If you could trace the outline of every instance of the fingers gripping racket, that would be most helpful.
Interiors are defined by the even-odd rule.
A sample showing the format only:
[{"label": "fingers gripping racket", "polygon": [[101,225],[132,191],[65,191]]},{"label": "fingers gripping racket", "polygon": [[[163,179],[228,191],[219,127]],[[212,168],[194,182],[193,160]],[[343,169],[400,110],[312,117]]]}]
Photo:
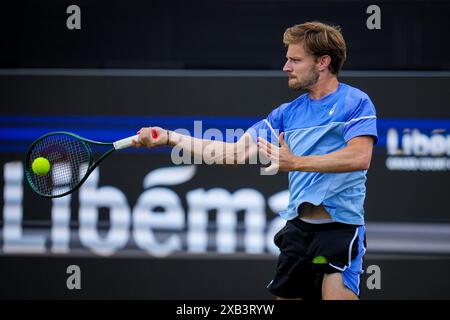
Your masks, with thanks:
[{"label": "fingers gripping racket", "polygon": [[[69,132],[51,132],[39,138],[33,142],[28,151],[25,162],[25,173],[26,179],[31,189],[41,197],[52,198],[61,197],[71,193],[80,187],[94,170],[104,159],[115,151],[132,146],[133,144],[132,140],[138,140],[138,135],[133,136],[113,142],[101,142],[88,139]],[[92,145],[107,146],[113,146],[107,151],[95,161],[91,147]],[[36,170],[36,162],[41,160],[47,163],[43,171]],[[152,130],[152,137],[156,139],[158,135],[156,130]]]}]

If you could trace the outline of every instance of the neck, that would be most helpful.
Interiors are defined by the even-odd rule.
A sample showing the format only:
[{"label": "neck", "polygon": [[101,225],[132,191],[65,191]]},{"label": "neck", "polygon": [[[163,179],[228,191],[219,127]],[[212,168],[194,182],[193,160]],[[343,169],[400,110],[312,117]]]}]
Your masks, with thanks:
[{"label": "neck", "polygon": [[339,83],[335,75],[331,74],[330,75],[319,77],[318,81],[312,86],[309,88],[307,90],[311,99],[319,99],[337,90]]}]

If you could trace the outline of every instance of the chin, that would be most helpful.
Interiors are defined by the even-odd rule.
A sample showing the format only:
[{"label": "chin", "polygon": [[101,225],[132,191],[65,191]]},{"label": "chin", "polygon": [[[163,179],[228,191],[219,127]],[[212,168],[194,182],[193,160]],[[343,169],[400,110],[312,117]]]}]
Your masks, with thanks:
[{"label": "chin", "polygon": [[288,82],[288,86],[290,89],[297,90],[301,90],[302,88],[300,84],[296,81],[293,81],[293,83],[290,79]]},{"label": "chin", "polygon": [[295,79],[289,79],[288,82],[288,86],[292,88],[293,87],[297,87],[299,84],[297,80]]}]

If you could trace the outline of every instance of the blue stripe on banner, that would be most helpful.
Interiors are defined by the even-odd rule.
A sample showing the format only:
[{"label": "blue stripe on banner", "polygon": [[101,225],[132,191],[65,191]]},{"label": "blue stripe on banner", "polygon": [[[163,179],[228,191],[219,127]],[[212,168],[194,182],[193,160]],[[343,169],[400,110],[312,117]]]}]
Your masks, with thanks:
[{"label": "blue stripe on banner", "polygon": [[[30,143],[46,133],[53,131],[69,131],[89,139],[107,142],[111,142],[135,134],[137,130],[144,126],[159,125],[171,130],[184,128],[194,134],[194,121],[202,121],[202,133],[211,128],[218,129],[225,138],[227,129],[241,129],[245,130],[262,118],[252,116],[244,117],[179,116],[99,116],[21,116],[15,116],[0,116],[0,152],[4,153],[11,152],[25,152]],[[386,136],[388,129],[393,128],[401,132],[408,129],[418,129],[424,134],[430,135],[437,130],[450,131],[450,119],[416,119],[386,118],[377,120],[379,138],[377,147],[382,147],[386,146]],[[168,152],[170,148],[164,148],[152,151],[156,152]]]}]

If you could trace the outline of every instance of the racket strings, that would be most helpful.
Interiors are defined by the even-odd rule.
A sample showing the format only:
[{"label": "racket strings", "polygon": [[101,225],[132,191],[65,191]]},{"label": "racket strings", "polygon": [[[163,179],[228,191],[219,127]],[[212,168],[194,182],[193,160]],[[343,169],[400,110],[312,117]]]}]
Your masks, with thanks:
[{"label": "racket strings", "polygon": [[[91,157],[91,154],[88,146],[80,140],[69,135],[59,134],[55,134],[46,137],[36,143],[30,153],[28,160],[27,167],[28,175],[31,180],[33,188],[40,193],[47,196],[57,196],[67,192],[77,187],[81,180],[85,175],[87,171]],[[49,172],[45,175],[41,176],[33,172],[32,167],[33,161],[39,157],[45,157],[50,163],[51,167]]]}]

